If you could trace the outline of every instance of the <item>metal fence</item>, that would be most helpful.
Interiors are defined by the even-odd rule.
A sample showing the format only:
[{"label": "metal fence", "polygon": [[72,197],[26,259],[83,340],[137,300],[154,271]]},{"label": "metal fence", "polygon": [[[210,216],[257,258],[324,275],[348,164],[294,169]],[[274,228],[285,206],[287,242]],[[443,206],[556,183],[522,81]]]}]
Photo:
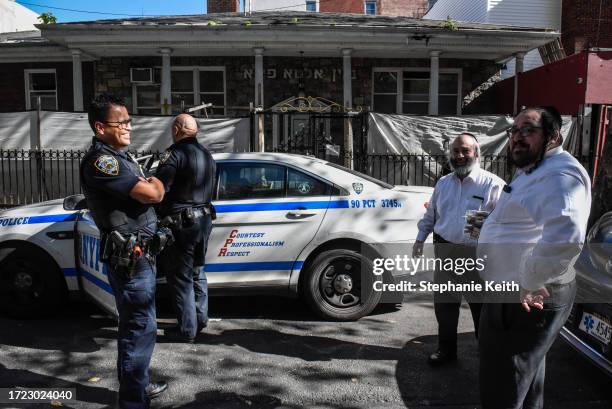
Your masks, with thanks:
[{"label": "metal fence", "polygon": [[[0,150],[0,206],[14,206],[61,198],[74,193],[81,193],[79,171],[80,162],[86,151],[75,150]],[[450,171],[446,155],[420,155],[354,154],[353,159],[354,169],[394,185],[434,186],[438,178]],[[505,156],[494,156],[489,155],[481,157],[481,166],[508,181],[511,177],[513,170],[508,164]],[[160,152],[140,151],[132,153],[137,157],[148,155],[158,156]],[[586,168],[590,170],[588,157],[578,158]]]}]

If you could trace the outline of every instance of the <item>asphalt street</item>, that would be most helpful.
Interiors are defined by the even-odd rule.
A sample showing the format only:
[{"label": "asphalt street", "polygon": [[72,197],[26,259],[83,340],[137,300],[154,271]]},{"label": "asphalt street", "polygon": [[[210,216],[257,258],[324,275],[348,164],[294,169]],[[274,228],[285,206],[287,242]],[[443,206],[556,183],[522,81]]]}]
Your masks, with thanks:
[{"label": "asphalt street", "polygon": [[[216,318],[195,345],[164,343],[161,329],[173,323],[168,305],[159,304],[159,335],[151,366],[152,379],[168,379],[170,386],[168,392],[154,402],[154,408],[339,408],[478,408],[478,356],[467,306],[461,312],[459,361],[447,367],[430,368],[425,359],[436,347],[436,323],[431,302],[405,304],[398,308],[386,306],[358,322],[332,323],[318,321],[299,300],[270,297],[245,297],[241,298],[212,298],[210,316]],[[21,387],[76,388],[77,402],[62,405],[71,408],[113,408],[118,387],[115,366],[116,323],[87,302],[72,303],[59,317],[42,320],[20,321],[0,318],[0,388]],[[611,380],[586,361],[562,341],[558,340],[549,354],[547,364],[546,407],[558,409],[611,408],[612,404]],[[43,408],[51,405],[0,405],[0,407]]]}]

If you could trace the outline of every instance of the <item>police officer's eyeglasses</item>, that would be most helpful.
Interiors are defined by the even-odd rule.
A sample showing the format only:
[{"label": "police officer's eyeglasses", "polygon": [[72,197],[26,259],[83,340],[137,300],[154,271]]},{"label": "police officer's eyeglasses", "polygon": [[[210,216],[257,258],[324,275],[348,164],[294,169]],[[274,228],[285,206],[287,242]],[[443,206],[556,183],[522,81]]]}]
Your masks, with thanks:
[{"label": "police officer's eyeglasses", "polygon": [[127,128],[132,123],[132,119],[131,118],[123,121],[116,121],[112,122],[104,121],[103,123],[112,127],[125,128]]},{"label": "police officer's eyeglasses", "polygon": [[538,126],[528,125],[520,128],[516,127],[512,127],[506,131],[508,138],[511,138],[518,133],[521,137],[525,137],[535,132],[536,129],[542,129],[542,127]]}]

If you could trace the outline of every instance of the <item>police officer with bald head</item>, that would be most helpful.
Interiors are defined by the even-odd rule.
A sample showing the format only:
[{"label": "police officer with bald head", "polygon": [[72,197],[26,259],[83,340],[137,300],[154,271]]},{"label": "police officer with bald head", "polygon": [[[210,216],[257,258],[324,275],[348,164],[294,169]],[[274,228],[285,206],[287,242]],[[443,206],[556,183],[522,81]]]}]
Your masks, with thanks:
[{"label": "police officer with bald head", "polygon": [[177,316],[178,326],[165,331],[166,338],[172,341],[193,343],[198,333],[208,324],[208,305],[207,282],[203,267],[207,244],[214,216],[214,208],[211,203],[216,170],[216,165],[209,151],[199,143],[196,137],[198,132],[198,122],[189,114],[180,114],[175,119],[172,126],[172,136],[174,144],[162,154],[156,175],[164,185],[166,196],[158,208],[158,215],[163,224],[170,227],[174,235],[175,243],[164,250],[157,261],[160,271],[166,275],[170,289],[173,306]]}]

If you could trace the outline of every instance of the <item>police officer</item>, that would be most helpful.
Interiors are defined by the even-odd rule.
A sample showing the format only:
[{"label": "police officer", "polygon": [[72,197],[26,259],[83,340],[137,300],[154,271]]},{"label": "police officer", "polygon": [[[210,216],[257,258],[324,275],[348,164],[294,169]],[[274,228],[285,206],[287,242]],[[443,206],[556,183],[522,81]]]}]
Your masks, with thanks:
[{"label": "police officer", "polygon": [[152,204],[162,201],[164,192],[162,183],[154,177],[146,178],[139,166],[125,150],[130,144],[131,120],[123,100],[109,95],[100,95],[92,101],[88,111],[88,120],[95,134],[91,147],[83,159],[80,169],[82,187],[93,218],[101,234],[101,253],[103,262],[107,263],[109,281],[114,294],[119,315],[117,368],[119,381],[119,408],[149,408],[150,400],[167,389],[166,382],[150,383],[148,369],[156,338],[155,282],[154,257],[147,248],[150,240],[157,231],[156,217]]},{"label": "police officer", "polygon": [[166,195],[158,210],[159,220],[171,227],[176,242],[163,251],[159,259],[159,268],[167,277],[179,326],[164,331],[168,340],[192,343],[199,332],[208,324],[208,309],[207,282],[203,267],[207,244],[214,216],[214,209],[211,203],[216,167],[215,163],[210,152],[199,143],[196,137],[198,130],[197,120],[187,114],[180,114],[175,118],[172,128],[173,145],[162,154],[156,175],[165,187]]}]

